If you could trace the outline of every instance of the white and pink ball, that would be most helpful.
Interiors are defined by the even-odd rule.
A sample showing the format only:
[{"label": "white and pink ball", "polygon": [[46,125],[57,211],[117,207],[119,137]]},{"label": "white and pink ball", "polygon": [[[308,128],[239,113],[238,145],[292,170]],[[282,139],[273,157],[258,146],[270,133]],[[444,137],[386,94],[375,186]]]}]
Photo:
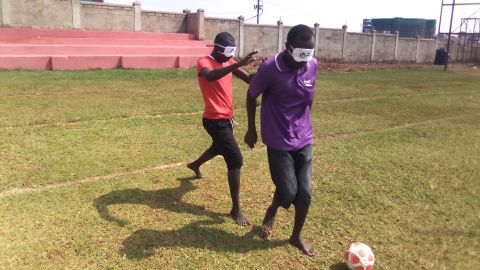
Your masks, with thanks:
[{"label": "white and pink ball", "polygon": [[375,259],[373,252],[370,247],[362,243],[356,242],[352,243],[347,251],[345,251],[344,258],[347,265],[349,269],[354,270],[371,270],[373,267]]}]

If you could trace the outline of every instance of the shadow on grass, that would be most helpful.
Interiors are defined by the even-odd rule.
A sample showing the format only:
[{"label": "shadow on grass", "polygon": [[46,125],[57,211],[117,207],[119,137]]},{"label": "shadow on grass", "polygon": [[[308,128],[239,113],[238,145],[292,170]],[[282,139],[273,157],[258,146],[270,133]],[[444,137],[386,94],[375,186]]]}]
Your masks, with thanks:
[{"label": "shadow on grass", "polygon": [[121,255],[129,259],[138,260],[146,258],[155,254],[155,249],[162,248],[172,248],[177,247],[190,248],[207,249],[219,252],[226,252],[245,253],[254,250],[273,248],[287,244],[289,241],[274,241],[260,238],[261,234],[261,226],[252,226],[252,230],[243,236],[241,236],[214,228],[207,226],[216,223],[211,221],[199,221],[187,225],[178,230],[159,231],[155,230],[142,229],[135,232],[123,242],[123,247],[120,251]]},{"label": "shadow on grass", "polygon": [[262,238],[261,226],[253,226],[249,232],[242,236],[210,226],[223,223],[228,215],[214,212],[206,211],[204,207],[182,201],[182,196],[198,188],[192,183],[193,177],[176,179],[180,182],[179,187],[152,191],[137,189],[129,189],[111,192],[95,199],[93,204],[102,218],[122,226],[127,225],[126,221],[111,215],[108,210],[108,206],[119,204],[139,204],[148,206],[155,209],[163,209],[177,213],[186,213],[209,219],[207,220],[197,221],[186,225],[177,230],[162,231],[146,229],[137,230],[133,234],[123,241],[123,247],[120,251],[121,255],[129,259],[139,260],[154,255],[155,249],[169,247],[187,247],[212,250],[222,252],[237,252],[244,253],[252,250],[273,248],[278,246],[285,245],[288,241],[270,241]]},{"label": "shadow on grass", "polygon": [[342,262],[341,262],[330,266],[329,269],[332,270],[349,270],[349,269],[346,263]]},{"label": "shadow on grass", "polygon": [[110,205],[125,204],[136,204],[145,205],[155,209],[164,209],[172,212],[193,214],[199,216],[206,216],[219,223],[223,222],[224,214],[206,211],[204,207],[188,203],[182,201],[182,197],[189,192],[190,192],[198,188],[191,182],[196,177],[190,177],[186,178],[179,178],[180,186],[176,188],[163,189],[150,191],[151,190],[129,189],[111,192],[96,198],[93,204],[102,218],[108,221],[116,223],[120,226],[125,226],[128,222],[119,218],[113,216],[109,213],[108,206]]}]

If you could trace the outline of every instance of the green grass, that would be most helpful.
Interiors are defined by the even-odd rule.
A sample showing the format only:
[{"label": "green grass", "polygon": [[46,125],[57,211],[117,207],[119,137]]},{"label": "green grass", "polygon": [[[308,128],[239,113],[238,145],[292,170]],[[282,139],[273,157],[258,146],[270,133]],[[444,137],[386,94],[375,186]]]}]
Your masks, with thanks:
[{"label": "green grass", "polygon": [[234,83],[237,128],[235,132],[244,156],[241,197],[244,210],[253,225],[245,228],[236,226],[227,216],[230,206],[225,164],[220,157],[203,166],[204,180],[193,180],[184,163],[195,158],[209,146],[210,140],[200,122],[203,105],[194,70],[120,70],[63,72],[0,71],[0,269],[342,269],[343,251],[351,241],[361,241],[371,246],[377,258],[375,269],[477,269],[480,264],[480,71],[456,67],[446,72],[431,68],[343,73],[319,73],[313,115],[316,138],[314,148],[314,200],[304,230],[304,238],[316,247],[316,258],[308,258],[286,243],[291,231],[294,211],[280,210],[274,229],[274,235],[268,241],[260,237],[259,226],[274,189],[270,179],[265,149],[262,145],[250,151],[242,141],[246,126],[244,103],[246,86],[236,79]]}]

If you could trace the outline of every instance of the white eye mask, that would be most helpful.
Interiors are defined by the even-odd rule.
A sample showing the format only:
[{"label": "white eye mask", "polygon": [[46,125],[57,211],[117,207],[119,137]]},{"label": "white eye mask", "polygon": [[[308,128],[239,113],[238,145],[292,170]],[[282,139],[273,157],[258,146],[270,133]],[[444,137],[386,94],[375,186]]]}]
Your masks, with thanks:
[{"label": "white eye mask", "polygon": [[222,54],[229,58],[229,57],[233,57],[235,53],[236,49],[236,47],[232,46],[223,46],[218,44],[214,44],[214,45],[219,47],[224,48],[224,52]]},{"label": "white eye mask", "polygon": [[295,48],[291,47],[293,51],[291,53],[289,50],[289,52],[292,56],[296,62],[309,62],[312,60],[314,52],[314,49]]}]

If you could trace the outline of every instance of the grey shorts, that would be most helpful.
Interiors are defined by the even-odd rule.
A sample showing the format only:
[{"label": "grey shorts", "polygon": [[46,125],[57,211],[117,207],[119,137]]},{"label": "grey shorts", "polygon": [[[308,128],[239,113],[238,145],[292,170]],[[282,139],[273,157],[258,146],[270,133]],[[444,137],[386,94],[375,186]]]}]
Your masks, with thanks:
[{"label": "grey shorts", "polygon": [[312,197],[311,186],[312,164],[312,145],[308,145],[303,148],[295,151],[282,151],[267,147],[268,158],[271,177],[276,188],[274,195],[274,199],[283,207],[288,209],[292,203],[297,206],[310,206]]}]

